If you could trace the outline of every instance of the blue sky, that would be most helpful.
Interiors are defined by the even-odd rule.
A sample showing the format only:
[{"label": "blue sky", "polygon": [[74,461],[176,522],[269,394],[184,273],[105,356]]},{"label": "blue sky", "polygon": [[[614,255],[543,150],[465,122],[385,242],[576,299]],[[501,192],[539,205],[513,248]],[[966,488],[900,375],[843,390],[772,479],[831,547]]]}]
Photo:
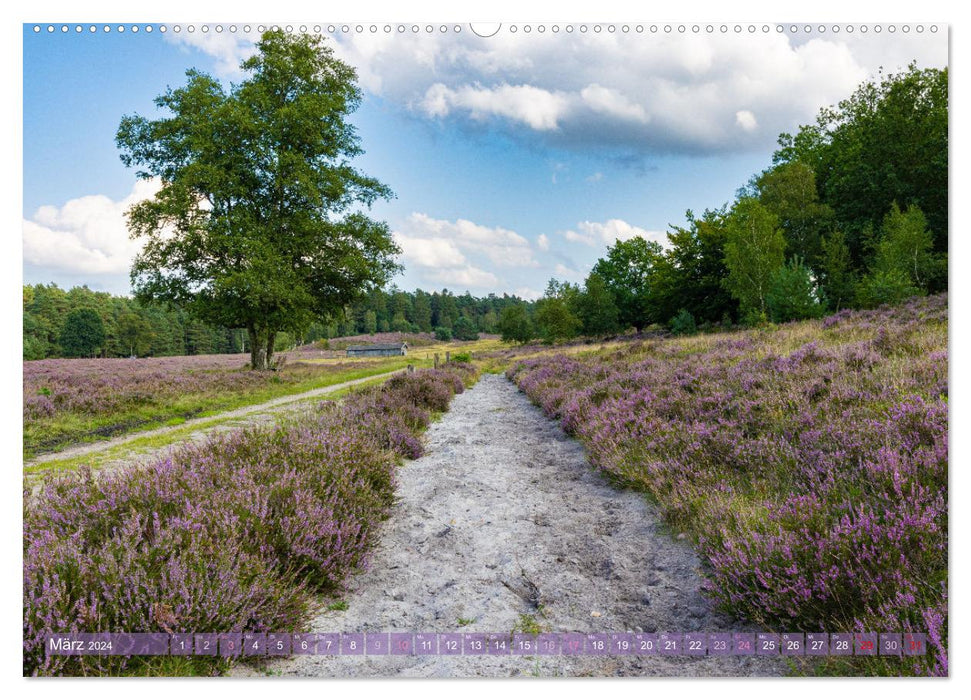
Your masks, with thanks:
[{"label": "blue sky", "polygon": [[[357,68],[365,100],[353,117],[366,152],[356,165],[390,185],[398,197],[375,205],[372,215],[388,221],[403,251],[404,274],[395,281],[403,287],[539,295],[550,277],[579,282],[614,240],[639,235],[663,242],[667,225],[683,223],[685,210],[721,206],[755,173],[768,166],[777,134],[811,120],[819,108],[841,99],[882,66],[893,71],[916,59],[921,66],[946,65],[947,31],[874,32],[791,31],[739,31],[664,32],[591,24],[586,32],[517,27],[506,26],[490,39],[476,37],[465,24],[462,32],[384,32],[381,25],[331,37],[336,53]],[[184,82],[185,69],[195,67],[230,83],[241,79],[237,62],[251,51],[255,34],[205,32],[141,31],[77,31],[24,26],[24,280],[128,293],[128,266],[139,245],[126,236],[123,214],[127,206],[155,190],[121,165],[113,136],[123,114],[155,115],[153,97]]]}]

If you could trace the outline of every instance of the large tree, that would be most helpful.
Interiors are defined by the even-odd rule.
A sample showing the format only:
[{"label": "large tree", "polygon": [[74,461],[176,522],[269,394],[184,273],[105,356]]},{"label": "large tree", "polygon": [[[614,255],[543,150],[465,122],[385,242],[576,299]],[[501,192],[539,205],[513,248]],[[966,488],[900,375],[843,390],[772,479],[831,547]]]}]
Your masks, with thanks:
[{"label": "large tree", "polygon": [[786,240],[786,253],[788,257],[798,256],[812,269],[818,269],[823,252],[822,245],[823,236],[832,228],[833,212],[830,207],[819,202],[815,176],[810,166],[800,161],[779,164],[763,172],[756,180],[759,201],[772,213],[777,216]]},{"label": "large tree", "polygon": [[582,330],[585,335],[596,337],[601,337],[618,332],[618,310],[612,294],[601,276],[594,271],[586,279],[583,292],[577,296],[575,304],[578,316],[582,324]]},{"label": "large tree", "polygon": [[638,331],[659,320],[651,313],[652,275],[656,267],[663,257],[663,250],[658,243],[636,236],[628,240],[619,240],[609,249],[606,257],[598,260],[592,271],[600,276],[613,296],[619,313],[619,322],[624,328],[635,327]]},{"label": "large tree", "polygon": [[60,345],[67,357],[90,357],[96,355],[104,345],[105,339],[105,327],[102,319],[94,309],[80,309],[70,313],[66,319],[60,337]]},{"label": "large tree", "polygon": [[562,340],[568,340],[576,337],[581,327],[582,323],[572,310],[579,295],[578,290],[572,285],[551,279],[546,290],[544,297],[537,302],[534,318],[536,326],[545,342],[552,344]]},{"label": "large tree", "polygon": [[726,218],[727,214],[724,208],[705,210],[701,217],[696,217],[690,209],[686,214],[688,226],[672,226],[668,235],[669,247],[663,258],[655,267],[652,277],[652,305],[658,320],[666,322],[679,313],[681,309],[686,309],[696,321],[713,323],[735,320],[738,315],[738,303],[721,282],[729,274],[725,264]]},{"label": "large tree", "polygon": [[514,304],[503,308],[498,321],[498,329],[504,342],[516,342],[524,344],[530,341],[535,336],[525,304]]},{"label": "large tree", "polygon": [[189,309],[211,324],[248,329],[253,369],[268,368],[279,331],[302,332],[312,320],[333,318],[370,288],[384,284],[398,268],[393,257],[399,252],[385,223],[371,220],[360,208],[393,195],[385,185],[351,167],[349,160],[362,152],[356,132],[346,118],[361,102],[354,69],[335,58],[321,37],[272,31],[263,34],[256,54],[241,64],[248,77],[228,90],[208,75],[190,69],[186,85],[157,97],[156,105],[172,115],[153,120],[140,116],[125,116],[115,137],[125,166],[139,166],[138,177],[160,179],[161,187],[155,197],[132,206],[127,217],[132,236],[145,242],[132,267],[132,284],[138,299],[163,301]]}]

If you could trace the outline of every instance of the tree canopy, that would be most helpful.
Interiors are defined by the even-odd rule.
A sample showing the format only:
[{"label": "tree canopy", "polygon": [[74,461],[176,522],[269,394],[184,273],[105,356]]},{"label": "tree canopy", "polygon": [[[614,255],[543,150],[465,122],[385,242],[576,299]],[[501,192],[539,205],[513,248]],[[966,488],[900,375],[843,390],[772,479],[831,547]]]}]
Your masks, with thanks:
[{"label": "tree canopy", "polygon": [[127,215],[131,234],[145,242],[131,269],[132,286],[139,299],[166,302],[188,309],[210,323],[248,329],[253,368],[266,368],[272,357],[276,335],[281,331],[299,332],[316,319],[331,318],[372,287],[384,285],[397,269],[397,248],[385,223],[370,220],[360,209],[392,194],[387,186],[353,168],[349,160],[363,152],[354,128],[346,119],[361,100],[353,69],[333,56],[323,37],[269,30],[257,44],[258,53],[242,63],[246,78],[226,91],[216,79],[194,70],[187,71],[187,84],[157,97],[156,105],[172,115],[153,120],[140,116],[124,116],[115,137],[125,166],[138,166],[140,178],[159,178],[162,186],[154,198],[134,205]]},{"label": "tree canopy", "polygon": [[66,319],[60,337],[60,344],[66,356],[71,357],[90,357],[95,355],[104,347],[105,337],[105,328],[101,318],[93,309],[84,308],[71,312]]},{"label": "tree canopy", "polygon": [[937,252],[947,252],[948,209],[948,69],[921,69],[912,63],[905,72],[879,75],[878,79],[865,82],[849,97],[835,106],[822,109],[814,124],[802,126],[795,134],[782,134],[774,158],[776,164],[799,162],[811,168],[815,175],[820,201],[831,207],[854,249],[854,258],[859,263],[863,252],[856,244],[867,227],[878,228],[894,202],[903,207],[917,205],[926,215]]}]

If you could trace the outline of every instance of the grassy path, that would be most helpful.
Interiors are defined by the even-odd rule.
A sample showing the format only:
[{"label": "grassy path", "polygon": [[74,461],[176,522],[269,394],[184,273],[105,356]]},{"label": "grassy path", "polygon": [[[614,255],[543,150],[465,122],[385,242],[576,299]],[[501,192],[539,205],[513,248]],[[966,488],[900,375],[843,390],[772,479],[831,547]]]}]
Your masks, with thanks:
[{"label": "grassy path", "polygon": [[97,470],[118,466],[133,461],[143,461],[158,455],[174,445],[189,441],[203,440],[212,433],[275,421],[284,413],[305,408],[315,399],[337,398],[356,386],[383,382],[393,375],[408,370],[397,369],[272,399],[258,404],[252,404],[210,416],[188,420],[179,425],[162,427],[128,434],[100,442],[79,444],[52,454],[47,454],[24,463],[24,474],[30,480],[35,480],[44,474],[77,468],[83,464]]}]

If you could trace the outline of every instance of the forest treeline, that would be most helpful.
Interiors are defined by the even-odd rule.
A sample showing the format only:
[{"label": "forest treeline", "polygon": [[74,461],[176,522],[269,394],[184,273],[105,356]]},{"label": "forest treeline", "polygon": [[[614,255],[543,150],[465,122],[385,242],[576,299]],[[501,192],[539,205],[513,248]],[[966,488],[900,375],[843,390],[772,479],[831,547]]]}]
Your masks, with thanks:
[{"label": "forest treeline", "polygon": [[[60,357],[113,357],[184,355],[245,352],[249,350],[246,330],[212,326],[184,311],[156,305],[144,305],[133,298],[77,287],[65,291],[52,283],[23,286],[23,358],[27,360]],[[441,338],[473,339],[480,332],[489,333],[498,332],[498,320],[503,310],[510,306],[532,306],[517,296],[491,294],[485,297],[475,297],[468,293],[456,295],[448,290],[407,292],[393,288],[389,290],[375,289],[345,309],[345,317],[328,323],[312,323],[299,338],[282,332],[277,344],[281,350],[322,339],[378,332],[434,332]]]},{"label": "forest treeline", "polygon": [[685,225],[671,225],[666,246],[639,237],[615,243],[594,267],[582,286],[552,280],[532,314],[524,308],[508,310],[500,322],[504,338],[525,342],[538,336],[550,342],[580,335],[602,336],[631,328],[665,327],[676,333],[690,333],[701,327],[761,324],[811,318],[845,308],[869,308],[947,289],[948,204],[948,70],[919,69],[913,63],[907,70],[864,83],[846,100],[820,111],[815,122],[780,136],[771,165],[738,190],[735,201],[697,215],[688,210]]}]

